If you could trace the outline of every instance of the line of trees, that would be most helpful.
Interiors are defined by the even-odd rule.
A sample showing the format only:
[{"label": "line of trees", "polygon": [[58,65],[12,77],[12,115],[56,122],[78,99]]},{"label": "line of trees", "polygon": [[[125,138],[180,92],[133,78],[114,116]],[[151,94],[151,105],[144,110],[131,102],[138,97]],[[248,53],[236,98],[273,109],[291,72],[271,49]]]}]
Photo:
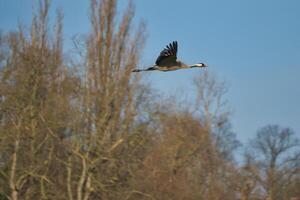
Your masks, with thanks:
[{"label": "line of trees", "polygon": [[74,50],[70,56],[63,53],[63,14],[58,10],[54,27],[49,26],[49,1],[41,0],[37,12],[33,14],[29,30],[20,25],[18,31],[0,34],[0,200],[37,199],[66,199],[70,200],[107,199],[123,199],[127,200],[142,199],[197,199],[226,200],[239,199],[248,200],[261,199],[282,200],[300,197],[300,144],[293,130],[275,125],[269,125],[259,130],[253,140],[249,142],[244,155],[245,161],[243,165],[238,165],[234,160],[234,152],[240,145],[231,129],[229,108],[224,97],[228,88],[213,75],[207,72],[203,73],[194,80],[193,84],[196,91],[195,103],[189,107],[181,106],[176,99],[157,99],[158,95],[142,82],[140,75],[131,75],[131,70],[137,66],[145,39],[145,26],[142,22],[138,25],[132,23],[135,8],[131,2],[122,14],[117,14],[117,0],[90,0],[90,18],[91,29],[88,34],[74,39]]}]

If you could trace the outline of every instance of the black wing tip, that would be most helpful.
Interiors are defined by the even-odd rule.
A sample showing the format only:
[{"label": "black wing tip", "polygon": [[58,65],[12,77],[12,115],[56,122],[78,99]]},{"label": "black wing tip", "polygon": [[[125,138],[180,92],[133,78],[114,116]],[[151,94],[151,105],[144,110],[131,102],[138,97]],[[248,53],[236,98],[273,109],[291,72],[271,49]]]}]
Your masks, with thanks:
[{"label": "black wing tip", "polygon": [[157,64],[155,65],[159,65],[159,63],[165,58],[169,56],[175,56],[175,60],[176,59],[178,47],[178,44],[176,40],[174,40],[174,41],[170,43],[167,45],[166,46],[160,53],[160,54],[157,59],[155,63]]},{"label": "black wing tip", "polygon": [[173,47],[171,46],[176,47],[177,47],[178,43],[175,39],[173,42],[169,43],[170,44],[166,46],[169,47]]},{"label": "black wing tip", "polygon": [[173,46],[176,47],[177,47],[178,43],[176,40],[172,42]]},{"label": "black wing tip", "polygon": [[174,48],[176,51],[177,52],[178,45],[177,41],[173,41],[173,44]]},{"label": "black wing tip", "polygon": [[167,47],[163,50],[169,51],[167,50],[173,50],[174,52],[174,49],[176,53],[177,51],[178,44],[176,40],[172,42],[165,46]]}]

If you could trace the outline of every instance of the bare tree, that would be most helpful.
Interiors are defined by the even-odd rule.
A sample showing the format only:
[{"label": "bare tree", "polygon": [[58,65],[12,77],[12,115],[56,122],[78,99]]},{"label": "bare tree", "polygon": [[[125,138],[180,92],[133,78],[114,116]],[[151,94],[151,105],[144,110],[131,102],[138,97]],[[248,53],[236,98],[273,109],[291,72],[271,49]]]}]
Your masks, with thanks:
[{"label": "bare tree", "polygon": [[5,36],[5,43],[1,43],[1,48],[6,49],[4,56],[5,61],[1,63],[1,74],[0,78],[1,101],[0,108],[1,114],[0,135],[1,139],[0,168],[0,172],[5,182],[1,182],[0,186],[5,195],[11,199],[16,200],[21,197],[25,199],[44,199],[53,197],[53,184],[59,177],[53,176],[56,172],[52,169],[59,167],[55,163],[55,157],[63,152],[57,143],[66,137],[67,124],[71,124],[71,104],[72,98],[76,85],[76,77],[72,76],[69,69],[64,65],[62,53],[62,16],[60,12],[57,13],[57,21],[52,33],[49,27],[48,21],[49,5],[49,1],[40,1],[37,14],[33,15],[30,33],[28,35],[21,24],[18,31],[10,33]]},{"label": "bare tree", "polygon": [[259,186],[263,188],[269,198],[273,200],[289,199],[293,193],[287,194],[285,190],[297,179],[299,178],[299,166],[300,168],[299,149],[300,145],[299,140],[291,129],[287,128],[282,128],[277,125],[268,125],[258,130],[256,137],[250,142],[247,154],[248,161],[246,167],[247,170],[251,175],[255,181],[259,183]]},{"label": "bare tree", "polygon": [[[79,123],[73,136],[74,141],[69,159],[69,164],[66,164],[66,169],[68,173],[68,195],[70,199],[75,197],[79,200],[92,198],[111,199],[121,199],[128,190],[127,181],[130,177],[131,166],[128,162],[135,163],[135,155],[138,148],[141,152],[143,148],[141,144],[132,149],[130,143],[134,143],[137,138],[141,138],[140,142],[147,141],[147,136],[143,139],[138,135],[144,131],[140,129],[135,129],[135,118],[137,114],[139,92],[143,93],[139,88],[139,78],[131,76],[131,71],[137,64],[139,60],[139,55],[143,47],[145,28],[143,24],[137,27],[133,26],[132,21],[134,14],[134,8],[132,3],[129,3],[127,8],[121,16],[117,15],[117,0],[90,0],[90,13],[91,31],[85,39],[83,49],[78,49],[82,53],[84,76],[82,81],[81,118],[81,123]],[[79,165],[75,167],[73,163],[78,163]],[[73,179],[75,175],[79,179]]]},{"label": "bare tree", "polygon": [[218,146],[219,152],[224,159],[232,160],[233,158],[232,152],[237,148],[240,144],[236,138],[235,133],[231,130],[230,117],[232,113],[229,107],[228,102],[225,97],[228,91],[228,87],[226,81],[221,81],[211,72],[205,71],[205,72],[194,78],[194,84],[196,91],[196,98],[194,111],[199,117],[200,115],[201,122],[204,126],[210,133],[210,136],[213,142]]},{"label": "bare tree", "polygon": [[[129,178],[142,159],[146,144],[151,138],[141,134],[147,133],[145,126],[135,124],[136,116],[145,92],[139,85],[139,78],[131,76],[132,69],[136,67],[143,46],[145,29],[143,24],[137,27],[133,26],[132,21],[134,14],[134,4],[130,3],[122,16],[117,15],[117,0],[91,0],[91,31],[83,42],[83,49],[79,49],[80,64],[72,61],[79,69],[79,77],[72,73],[72,66],[67,66],[63,55],[62,32],[62,15],[59,11],[53,32],[49,25],[49,0],[40,0],[37,14],[33,14],[31,28],[28,35],[21,24],[17,32],[1,35],[0,40],[0,79],[0,114],[0,150],[0,191],[5,197],[15,200],[22,196],[26,199],[60,199],[65,198],[83,200],[94,198],[99,199],[120,199],[129,189]],[[83,71],[86,76],[81,76]]]}]

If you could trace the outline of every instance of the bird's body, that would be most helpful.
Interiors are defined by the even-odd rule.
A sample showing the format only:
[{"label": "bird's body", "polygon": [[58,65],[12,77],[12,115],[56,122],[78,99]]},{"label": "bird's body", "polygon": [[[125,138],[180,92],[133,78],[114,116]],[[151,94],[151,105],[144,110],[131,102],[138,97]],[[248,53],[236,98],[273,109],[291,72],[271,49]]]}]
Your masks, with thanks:
[{"label": "bird's body", "polygon": [[167,72],[168,71],[172,71],[180,69],[186,69],[196,67],[206,67],[206,65],[202,63],[200,63],[192,65],[187,65],[184,63],[178,60],[177,59],[177,52],[178,46],[176,41],[172,42],[174,43],[170,43],[163,51],[162,50],[156,61],[154,66],[150,67],[146,69],[135,69],[131,72],[151,71],[153,71],[155,70]]}]

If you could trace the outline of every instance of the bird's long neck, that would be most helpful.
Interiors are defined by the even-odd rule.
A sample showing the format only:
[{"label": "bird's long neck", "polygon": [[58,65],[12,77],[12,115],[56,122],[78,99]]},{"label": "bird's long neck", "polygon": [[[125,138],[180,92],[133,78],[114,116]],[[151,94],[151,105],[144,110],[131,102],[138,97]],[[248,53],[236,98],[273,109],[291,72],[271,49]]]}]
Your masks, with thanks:
[{"label": "bird's long neck", "polygon": [[187,67],[192,68],[199,67],[195,64],[190,65]]},{"label": "bird's long neck", "polygon": [[180,61],[178,63],[180,64],[181,68],[187,68],[185,69],[191,68],[200,67],[196,64],[188,65]]},{"label": "bird's long neck", "polygon": [[184,63],[180,61],[177,61],[179,67],[180,66],[182,68],[191,68],[191,66]]}]

